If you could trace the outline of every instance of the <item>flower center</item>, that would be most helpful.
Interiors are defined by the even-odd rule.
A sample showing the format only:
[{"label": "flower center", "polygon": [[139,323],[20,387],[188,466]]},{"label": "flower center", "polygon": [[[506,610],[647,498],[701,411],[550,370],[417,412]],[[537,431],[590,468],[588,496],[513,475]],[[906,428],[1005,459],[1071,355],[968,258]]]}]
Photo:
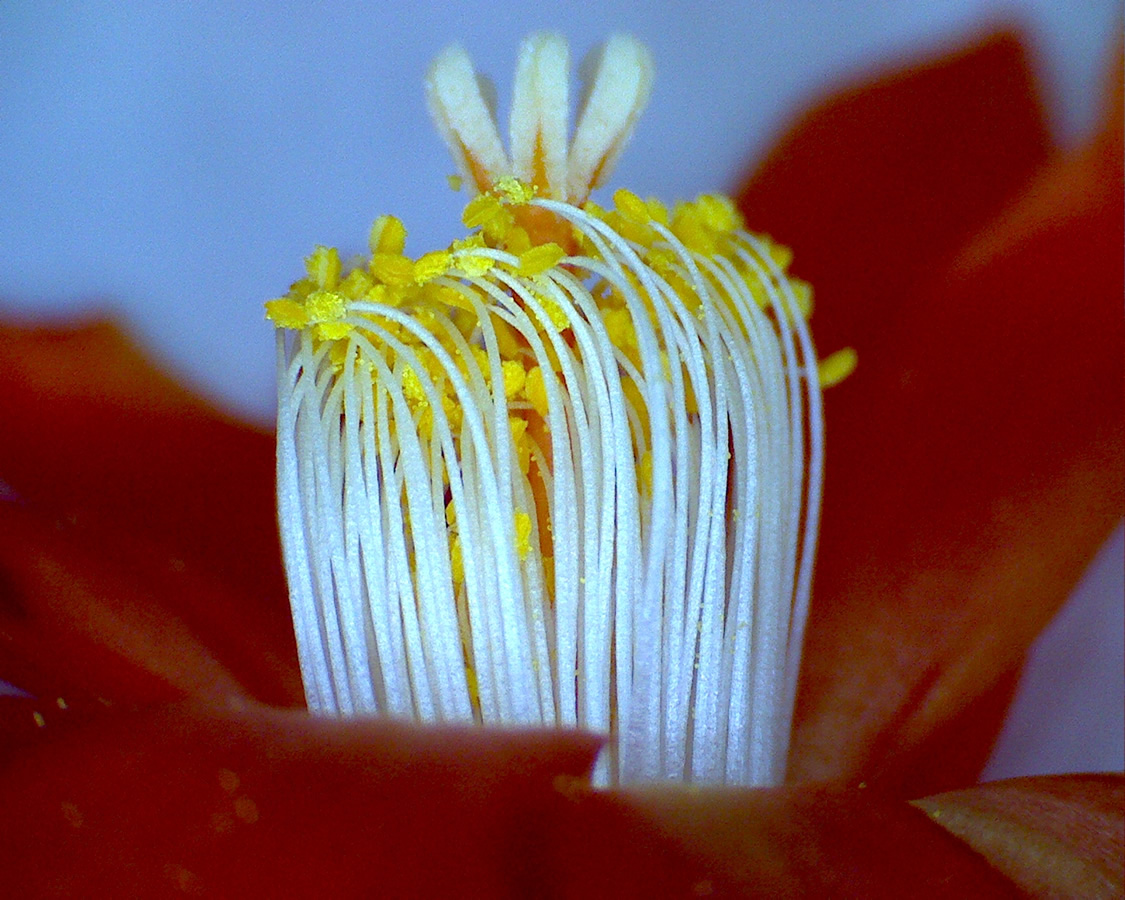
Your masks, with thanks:
[{"label": "flower center", "polygon": [[[567,48],[558,36],[538,34],[522,46],[514,94],[509,158],[468,57],[456,47],[438,57],[426,82],[431,111],[472,191],[462,222],[471,233],[442,250],[408,258],[402,222],[384,215],[372,227],[369,258],[345,270],[335,249],[319,247],[306,261],[306,276],[266,310],[279,329],[278,479],[280,520],[301,662],[311,710],[332,713],[381,713],[434,721],[577,726],[611,733],[617,738],[600,774],[606,782],[656,777],[770,784],[783,774],[815,539],[821,456],[819,375],[807,325],[812,292],[786,274],[789,252],[747,231],[729,198],[711,195],[672,207],[619,189],[606,209],[587,199],[612,168],[651,89],[648,53],[630,38],[614,38],[596,55],[572,142],[568,146]],[[824,378],[838,378],[849,365],[842,356],[821,366]]]}]

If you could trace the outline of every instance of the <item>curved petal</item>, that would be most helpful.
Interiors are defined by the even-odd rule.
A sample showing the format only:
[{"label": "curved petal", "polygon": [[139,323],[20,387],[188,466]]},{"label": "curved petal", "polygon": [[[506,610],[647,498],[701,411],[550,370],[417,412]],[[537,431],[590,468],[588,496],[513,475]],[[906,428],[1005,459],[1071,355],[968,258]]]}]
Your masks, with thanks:
[{"label": "curved petal", "polygon": [[151,702],[191,695],[219,701],[229,697],[252,697],[280,705],[302,705],[303,693],[295,661],[264,639],[251,600],[138,533],[91,526],[40,514],[29,506],[0,502],[0,677],[32,694],[72,702],[85,697],[117,703]]},{"label": "curved petal", "polygon": [[563,896],[696,896],[831,897],[1019,897],[1013,886],[978,855],[903,802],[867,789],[812,784],[786,788],[749,790],[697,789],[673,786],[604,793],[575,789],[551,845],[551,881]]},{"label": "curved petal", "polygon": [[0,323],[0,419],[5,423],[5,439],[0,445],[0,476],[24,501],[57,514],[146,533],[226,580],[271,603],[286,597],[275,522],[274,448],[273,435],[227,418],[156,368],[116,326],[104,321],[68,327],[26,327]]},{"label": "curved petal", "polygon": [[905,68],[834,95],[806,111],[786,132],[741,189],[737,199],[750,227],[764,230],[794,250],[793,270],[814,286],[817,306],[813,322],[818,346],[825,352],[849,345],[860,348],[860,366],[867,365],[867,346],[910,300],[919,283],[958,252],[963,243],[1001,211],[1049,156],[1049,143],[1042,110],[1022,46],[1015,35],[1001,32],[959,52]]},{"label": "curved petal", "polygon": [[937,822],[989,859],[992,865],[1033,896],[1054,897],[1113,898],[1125,894],[1125,777],[1119,774],[1061,776],[1014,779],[924,798],[915,804]]},{"label": "curved petal", "polygon": [[[138,713],[108,712],[69,726],[60,715],[6,754],[0,774],[0,839],[5,889],[14,896],[158,896],[200,893],[219,896],[515,896],[528,894],[538,837],[560,800],[555,778],[582,778],[591,766],[599,741],[585,735],[407,727],[396,724],[329,720],[255,707],[232,711],[196,706],[172,706]],[[1,700],[0,722],[6,709],[28,701]]]},{"label": "curved petal", "polygon": [[[294,642],[279,554],[273,495],[273,446],[271,436],[223,417],[152,366],[112,324],[96,323],[72,328],[27,328],[0,324],[0,421],[4,421],[4,440],[0,442],[0,480],[12,487],[19,501],[3,511],[0,580],[7,584],[2,613],[7,622],[0,646],[0,674],[29,690],[56,693],[99,692],[114,699],[142,699],[151,693],[124,675],[141,660],[134,652],[114,661],[126,644],[160,647],[165,657],[181,651],[186,671],[202,659],[188,648],[203,651],[242,682],[248,694],[286,705],[301,703]],[[66,574],[69,591],[56,595],[41,571],[27,565],[32,553],[39,553]],[[104,611],[127,582],[135,616],[94,615]],[[191,631],[191,641],[167,643],[159,628],[143,629],[161,622],[178,622]],[[45,629],[64,624],[57,637],[84,648],[73,657],[49,648],[54,637]],[[79,583],[102,592],[80,599]],[[84,605],[62,611],[63,596]],[[46,543],[33,549],[32,534]]]},{"label": "curved petal", "polygon": [[[879,779],[915,797],[974,779],[1002,717],[1007,687],[1028,645],[1059,605],[1119,516],[1124,502],[1121,363],[1124,352],[1120,119],[1088,151],[1057,160],[1043,170],[1004,213],[972,238],[949,263],[895,299],[875,294],[864,317],[880,325],[856,343],[862,361],[856,374],[827,398],[828,458],[822,538],[790,767],[791,778]],[[878,247],[866,254],[876,272]]]}]

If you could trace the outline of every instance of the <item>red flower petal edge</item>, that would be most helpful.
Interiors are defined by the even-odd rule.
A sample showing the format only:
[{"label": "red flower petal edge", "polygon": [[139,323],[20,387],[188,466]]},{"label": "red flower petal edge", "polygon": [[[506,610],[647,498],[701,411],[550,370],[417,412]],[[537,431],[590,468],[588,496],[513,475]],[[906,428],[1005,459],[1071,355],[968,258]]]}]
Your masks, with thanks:
[{"label": "red flower petal edge", "polygon": [[915,802],[936,821],[987,857],[996,868],[1033,896],[1100,898],[1120,897],[1125,889],[1125,776],[1108,774],[1020,778],[937,795]]}]

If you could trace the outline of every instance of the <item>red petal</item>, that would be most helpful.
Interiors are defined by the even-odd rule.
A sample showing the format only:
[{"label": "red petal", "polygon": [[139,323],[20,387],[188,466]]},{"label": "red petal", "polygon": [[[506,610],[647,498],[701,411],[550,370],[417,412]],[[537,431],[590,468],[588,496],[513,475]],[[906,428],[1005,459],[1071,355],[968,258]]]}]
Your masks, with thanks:
[{"label": "red petal", "polygon": [[573,792],[572,806],[560,819],[561,825],[551,845],[550,882],[562,896],[708,896],[922,898],[1017,896],[1011,885],[982,859],[907,804],[863,789],[807,785],[795,788],[764,790],[703,790],[671,786],[617,793]]},{"label": "red petal", "polygon": [[0,445],[0,476],[24,501],[61,515],[145,533],[255,597],[267,608],[285,595],[275,519],[273,436],[224,417],[153,366],[115,326],[102,322],[74,328],[30,329],[0,324],[0,419],[5,425],[5,439]]},{"label": "red petal", "polygon": [[778,143],[737,198],[750,226],[767,232],[794,249],[794,270],[814,285],[817,306],[814,323],[818,345],[827,352],[849,344],[860,348],[860,365],[867,365],[867,344],[910,299],[910,290],[958,251],[960,245],[1001,210],[1049,155],[1044,119],[1021,46],[1014,36],[1000,33],[961,53],[900,72],[835,96],[809,110]]},{"label": "red petal", "polygon": [[[138,666],[156,665],[149,678],[169,685],[168,663],[180,651],[184,659],[181,675],[170,679],[177,690],[201,688],[201,654],[214,657],[251,694],[269,702],[292,704],[301,702],[294,644],[278,550],[273,491],[272,437],[222,417],[151,366],[112,325],[97,324],[70,330],[30,330],[0,325],[0,415],[6,435],[0,446],[0,478],[14,488],[25,511],[5,510],[3,578],[20,586],[22,596],[9,601],[7,636],[0,658],[0,674],[30,690],[72,693],[86,690],[116,699],[139,699],[152,695]],[[27,559],[38,553],[67,575],[68,589],[60,594]],[[120,594],[128,595],[129,616],[102,615]],[[176,645],[166,641],[169,628],[185,638]],[[59,523],[56,530],[32,523],[36,518]],[[161,649],[156,655],[135,653],[140,645]],[[52,645],[56,637],[74,651],[69,655]],[[63,597],[79,605],[63,610]]]},{"label": "red petal", "polygon": [[[693,896],[755,893],[776,896],[1010,896],[1007,883],[961,843],[910,806],[866,791],[826,787],[730,792],[655,789],[626,793],[590,792],[584,779],[597,742],[581,735],[414,728],[367,722],[344,723],[255,708],[226,713],[199,707],[174,707],[154,712],[103,714],[72,724],[57,710],[8,749],[0,779],[0,844],[7,888],[22,897],[64,894],[151,896],[181,891],[236,896],[358,896],[407,894],[429,896]],[[0,701],[0,722],[29,714],[29,701]]]},{"label": "red petal", "polygon": [[[1121,362],[1125,348],[1123,325],[1121,130],[1118,124],[1088,152],[1060,160],[1040,174],[1014,206],[976,237],[940,275],[902,299],[895,310],[881,308],[882,327],[857,344],[862,362],[854,377],[827,396],[828,460],[822,541],[791,766],[793,778],[881,778],[916,796],[973,779],[1000,720],[1001,702],[979,716],[980,702],[999,695],[1026,648],[1053,614],[1117,519],[1125,502]],[[965,754],[958,735],[968,716],[975,724]]]},{"label": "red petal", "polygon": [[1099,898],[1121,897],[1125,891],[1125,778],[1119,775],[1084,775],[1015,779],[925,798],[915,803],[937,822],[988,858],[993,865],[1033,896]]},{"label": "red petal", "polygon": [[9,503],[0,506],[0,677],[42,697],[101,698],[116,702],[143,702],[192,695],[216,699],[245,694],[279,704],[298,705],[303,691],[292,659],[276,656],[257,630],[258,624],[245,598],[138,536],[88,528],[36,515],[32,510]]},{"label": "red petal", "polygon": [[5,890],[13,896],[77,895],[143,897],[198,893],[235,897],[284,896],[507,896],[528,894],[544,823],[561,801],[553,785],[557,777],[580,778],[590,767],[598,741],[580,734],[503,732],[479,729],[421,729],[386,723],[321,721],[303,714],[252,708],[236,713],[174,707],[152,712],[107,714],[71,728],[54,720],[38,731],[38,739],[8,754],[0,778],[0,850]]}]

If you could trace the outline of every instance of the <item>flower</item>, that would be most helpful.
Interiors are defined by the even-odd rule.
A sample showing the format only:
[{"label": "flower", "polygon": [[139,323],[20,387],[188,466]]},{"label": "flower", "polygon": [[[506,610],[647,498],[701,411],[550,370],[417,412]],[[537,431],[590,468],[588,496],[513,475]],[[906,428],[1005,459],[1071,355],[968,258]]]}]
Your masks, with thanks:
[{"label": "flower", "polygon": [[[271,438],[225,419],[157,373],[113,327],[0,331],[0,474],[17,498],[0,504],[0,675],[36,695],[1,704],[0,847],[7,886],[26,897],[54,893],[333,893],[407,892],[528,893],[545,884],[561,893],[756,889],[784,895],[856,889],[869,894],[1007,896],[1018,886],[1078,896],[1121,894],[1121,777],[1034,779],[965,790],[1001,717],[1008,672],[1122,506],[1120,69],[1108,129],[1081,153],[1049,153],[1016,44],[1002,37],[959,57],[833,101],[812,115],[746,189],[818,282],[821,341],[856,343],[865,364],[829,398],[826,414],[830,442],[823,536],[787,787],[767,790],[589,792],[584,783],[596,742],[581,736],[326,722],[263,705],[299,705],[301,692],[272,523]],[[805,240],[820,227],[837,238],[826,261]],[[889,199],[873,178],[917,188]],[[961,787],[921,802],[925,815],[904,799]],[[812,198],[824,206],[822,220],[803,213]],[[861,154],[878,146],[878,168]]]},{"label": "flower", "polygon": [[[371,257],[343,266],[335,248],[319,247],[306,261],[307,275],[266,308],[279,333],[278,489],[281,530],[306,696],[314,713],[387,714],[422,721],[579,727],[613,735],[603,775],[612,783],[665,778],[751,784],[779,783],[783,777],[816,535],[822,449],[820,388],[809,329],[810,288],[786,274],[790,251],[746,232],[731,200],[711,194],[670,208],[620,188],[609,211],[587,199],[609,173],[649,95],[652,74],[647,51],[632,38],[616,36],[594,54],[574,137],[567,143],[568,45],[556,34],[537,34],[523,43],[514,92],[509,160],[465,51],[453,46],[437,59],[426,82],[431,109],[472,193],[462,219],[473,233],[414,260],[404,255],[405,229],[398,219],[382,215],[372,228]],[[847,375],[847,352],[821,363],[825,379]]]}]

